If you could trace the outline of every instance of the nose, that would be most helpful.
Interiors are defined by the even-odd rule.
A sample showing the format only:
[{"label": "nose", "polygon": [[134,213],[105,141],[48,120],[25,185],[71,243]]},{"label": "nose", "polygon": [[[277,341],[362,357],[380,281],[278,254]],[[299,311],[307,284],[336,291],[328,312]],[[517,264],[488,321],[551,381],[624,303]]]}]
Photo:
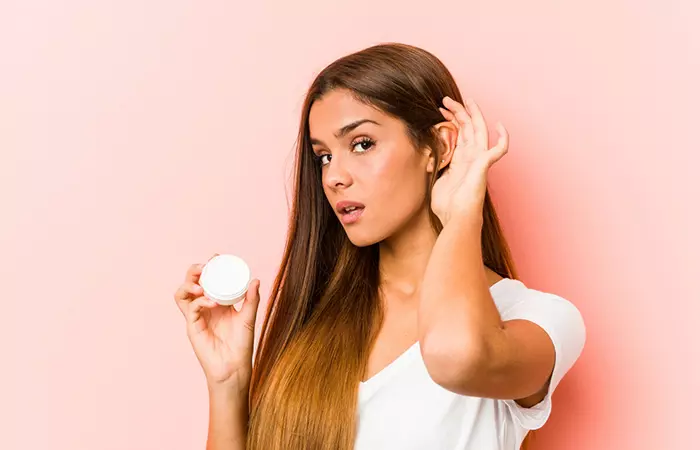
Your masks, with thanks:
[{"label": "nose", "polygon": [[345,167],[340,158],[334,156],[327,166],[323,178],[324,183],[328,189],[341,189],[346,188],[352,185],[352,176],[349,170]]}]

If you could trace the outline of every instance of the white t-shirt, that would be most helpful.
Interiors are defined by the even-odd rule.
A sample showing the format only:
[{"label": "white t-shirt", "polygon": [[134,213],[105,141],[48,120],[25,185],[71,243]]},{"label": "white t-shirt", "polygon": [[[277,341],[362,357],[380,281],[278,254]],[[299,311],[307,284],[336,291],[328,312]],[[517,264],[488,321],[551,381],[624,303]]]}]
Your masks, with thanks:
[{"label": "white t-shirt", "polygon": [[560,297],[528,288],[520,281],[506,278],[499,281],[491,287],[491,293],[503,320],[524,319],[536,323],[546,331],[553,342],[556,354],[555,364],[548,392],[544,400],[531,408],[520,407],[514,400],[502,400],[464,396],[442,388],[431,379],[423,362],[418,342],[373,377],[359,385],[358,425],[355,450],[518,450],[527,432],[542,427],[550,415],[552,404],[551,396],[562,378],[578,358],[583,348],[586,334],[581,314],[573,304]]}]

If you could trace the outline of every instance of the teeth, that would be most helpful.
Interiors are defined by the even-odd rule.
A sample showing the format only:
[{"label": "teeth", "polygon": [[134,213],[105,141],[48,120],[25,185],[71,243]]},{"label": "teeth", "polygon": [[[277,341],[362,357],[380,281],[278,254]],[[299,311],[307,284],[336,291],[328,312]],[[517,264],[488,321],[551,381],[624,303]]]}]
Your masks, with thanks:
[{"label": "teeth", "polygon": [[353,211],[358,208],[357,207],[351,206],[352,207],[348,207],[343,210],[347,213],[348,213]]}]

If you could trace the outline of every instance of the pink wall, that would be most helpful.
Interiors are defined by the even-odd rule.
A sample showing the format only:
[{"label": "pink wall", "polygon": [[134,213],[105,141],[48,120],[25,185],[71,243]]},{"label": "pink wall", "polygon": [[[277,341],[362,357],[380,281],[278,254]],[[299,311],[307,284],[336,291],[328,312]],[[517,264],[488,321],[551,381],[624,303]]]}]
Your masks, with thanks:
[{"label": "pink wall", "polygon": [[689,1],[594,0],[586,2],[493,0],[426,2],[413,8],[400,1],[352,1],[342,6],[321,0],[296,2],[269,1],[241,6],[225,1],[24,1],[0,3],[0,192],[2,203],[0,268],[4,296],[0,334],[0,449],[121,450],[202,448],[207,418],[205,385],[171,296],[188,264],[218,252],[234,251],[248,259],[267,294],[282,249],[287,215],[284,189],[303,92],[315,73],[334,58],[379,41],[401,41],[425,47],[443,59],[457,77],[464,93],[475,96],[492,123],[501,119],[512,133],[512,152],[492,171],[492,191],[526,283],[558,293],[576,302],[587,320],[589,338],[582,359],[557,391],[552,421],[538,434],[536,449],[688,449],[694,432],[699,374],[697,341],[699,241],[697,234],[698,155],[697,118],[700,42],[697,5]]}]

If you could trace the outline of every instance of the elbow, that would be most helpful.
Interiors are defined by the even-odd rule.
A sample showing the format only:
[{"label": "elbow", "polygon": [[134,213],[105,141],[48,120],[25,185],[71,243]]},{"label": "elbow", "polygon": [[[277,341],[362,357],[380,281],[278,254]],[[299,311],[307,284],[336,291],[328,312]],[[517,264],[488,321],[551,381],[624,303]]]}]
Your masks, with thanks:
[{"label": "elbow", "polygon": [[463,339],[425,339],[425,344],[421,343],[421,350],[424,363],[431,378],[435,383],[450,391],[465,395],[469,395],[471,385],[481,378],[481,374],[489,361],[489,351],[484,339],[476,336]]}]

